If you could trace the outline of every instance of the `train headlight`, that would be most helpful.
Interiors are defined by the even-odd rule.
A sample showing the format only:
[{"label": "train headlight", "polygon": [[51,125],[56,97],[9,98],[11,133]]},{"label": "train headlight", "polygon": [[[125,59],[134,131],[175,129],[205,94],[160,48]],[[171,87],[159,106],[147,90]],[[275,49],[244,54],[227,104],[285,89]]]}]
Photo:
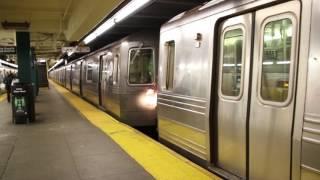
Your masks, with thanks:
[{"label": "train headlight", "polygon": [[157,95],[156,91],[152,89],[148,89],[145,93],[144,92],[140,98],[140,104],[144,107],[150,109],[154,109],[157,105]]}]

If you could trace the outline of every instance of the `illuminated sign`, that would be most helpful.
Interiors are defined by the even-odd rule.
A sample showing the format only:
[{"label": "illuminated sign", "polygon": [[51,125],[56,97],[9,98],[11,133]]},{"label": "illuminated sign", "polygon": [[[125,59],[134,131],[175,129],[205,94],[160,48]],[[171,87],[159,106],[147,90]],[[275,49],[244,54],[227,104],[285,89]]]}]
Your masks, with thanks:
[{"label": "illuminated sign", "polygon": [[77,46],[75,47],[62,47],[62,53],[67,53],[69,56],[73,54],[74,53],[89,53],[90,51],[90,47],[84,46]]},{"label": "illuminated sign", "polygon": [[0,46],[0,54],[16,54],[16,47],[12,46]]}]

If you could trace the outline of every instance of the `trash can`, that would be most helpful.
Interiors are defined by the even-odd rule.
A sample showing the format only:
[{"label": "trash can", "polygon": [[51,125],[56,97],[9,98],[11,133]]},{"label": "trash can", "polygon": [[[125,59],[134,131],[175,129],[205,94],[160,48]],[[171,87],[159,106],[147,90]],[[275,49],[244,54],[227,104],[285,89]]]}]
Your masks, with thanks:
[{"label": "trash can", "polygon": [[21,83],[15,83],[12,87],[11,91],[12,93],[12,114],[13,118],[12,119],[13,123],[25,123],[29,122],[28,102],[28,95],[27,86]]}]

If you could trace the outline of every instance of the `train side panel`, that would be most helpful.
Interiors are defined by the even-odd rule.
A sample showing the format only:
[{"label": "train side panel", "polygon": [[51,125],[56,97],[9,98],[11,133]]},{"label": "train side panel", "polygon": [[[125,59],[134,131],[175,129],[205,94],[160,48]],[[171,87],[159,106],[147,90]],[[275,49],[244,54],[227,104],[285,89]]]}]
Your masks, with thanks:
[{"label": "train side panel", "polygon": [[59,79],[59,83],[64,87],[66,86],[66,74],[65,67],[63,67],[58,70]]},{"label": "train side panel", "polygon": [[313,180],[320,179],[320,156],[319,158],[320,150],[320,106],[318,105],[320,100],[320,96],[319,92],[320,86],[319,80],[320,64],[320,34],[319,36],[320,26],[319,22],[320,20],[320,0],[313,0],[312,8],[311,25],[310,47],[309,54],[309,59],[303,59],[308,61],[307,87],[306,102],[303,126],[302,139],[301,159],[302,175],[302,180]]},{"label": "train side panel", "polygon": [[71,90],[71,65],[67,65],[69,66],[66,66],[65,72],[66,70],[66,75],[65,80],[66,78],[65,82],[66,80],[66,88],[70,90]]},{"label": "train side panel", "polygon": [[[161,28],[160,43],[158,111],[158,122],[160,138],[207,162],[208,166],[225,177],[245,177],[256,179],[288,179],[300,172],[299,152],[301,144],[292,144],[293,138],[301,126],[293,127],[303,120],[296,117],[296,107],[304,107],[305,102],[299,101],[305,92],[299,90],[303,83],[299,78],[305,71],[304,67],[298,67],[299,61],[304,61],[305,57],[298,59],[298,52],[300,37],[300,12],[308,12],[304,5],[305,1],[229,1],[217,2],[213,1],[204,7],[179,15]],[[316,178],[320,171],[319,159],[314,156],[319,152],[318,122],[319,110],[316,105],[317,99],[317,78],[318,66],[319,32],[319,8],[318,10],[319,0],[313,0],[312,37],[310,57],[307,101],[304,122],[301,154],[303,179]],[[216,115],[222,105],[216,102],[222,87],[222,77],[227,76],[230,85],[229,90],[241,87],[241,81],[239,77],[239,69],[245,69],[245,73],[250,77],[245,84],[248,89],[243,93],[248,93],[249,100],[247,105],[243,104],[245,112],[245,126],[241,126],[245,134],[243,142],[234,141],[236,132],[231,130],[236,123],[225,123],[225,128],[216,128],[223,123],[224,119]],[[244,65],[235,61],[239,49],[235,42],[235,34],[223,40],[213,35],[221,33],[219,26],[223,21],[236,17],[240,17],[243,13],[252,14],[252,24],[247,27],[256,30],[252,33],[243,34],[245,40],[253,41],[251,47],[244,47],[249,51],[244,51],[250,60]],[[247,163],[241,173],[235,173],[229,168],[235,164],[230,161],[225,167],[217,163],[219,157],[219,148],[223,142],[228,151],[222,151],[222,155],[232,156],[235,148],[228,148],[238,146],[241,142],[248,156],[244,158]],[[225,106],[224,117],[228,118],[234,113],[232,108]],[[232,30],[244,26],[239,22],[234,21],[233,26],[227,27]],[[224,131],[229,135],[219,140],[218,136]],[[239,100],[235,99],[222,99],[227,104]],[[305,29],[304,36],[308,36],[308,27],[302,27]],[[196,63],[203,63],[200,69]],[[281,38],[278,38],[276,33],[281,34]],[[229,118],[234,122],[237,118]],[[296,97],[295,92],[301,92]],[[211,68],[213,64],[219,66]],[[223,61],[219,62],[220,55]],[[297,175],[293,178],[300,179]],[[227,54],[222,54],[225,50]],[[231,67],[235,67],[230,72]]]},{"label": "train side panel", "polygon": [[[211,73],[210,69],[212,61],[212,50],[213,28],[215,20],[211,18],[207,18],[178,27],[161,33],[160,39],[159,78],[158,111],[158,118],[159,134],[160,138],[172,143],[204,160],[209,160],[208,127],[208,115],[210,86],[210,81]],[[199,38],[200,43],[196,38]]]}]

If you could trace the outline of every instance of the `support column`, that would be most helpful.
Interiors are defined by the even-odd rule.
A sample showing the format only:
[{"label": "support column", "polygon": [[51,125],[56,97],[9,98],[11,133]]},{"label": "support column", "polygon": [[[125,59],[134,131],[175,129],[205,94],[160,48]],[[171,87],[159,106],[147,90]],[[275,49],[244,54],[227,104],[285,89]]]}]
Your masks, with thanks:
[{"label": "support column", "polygon": [[21,83],[32,83],[32,63],[30,43],[30,33],[28,32],[16,32],[17,55],[18,73],[18,77]]},{"label": "support column", "polygon": [[34,74],[35,69],[34,68],[34,62],[31,51],[30,44],[30,33],[28,32],[16,32],[17,55],[18,73],[18,77],[21,83],[22,83],[26,84],[27,88],[28,95],[27,98],[27,106],[28,110],[29,122],[31,122],[35,121],[35,83],[33,80],[35,75]]},{"label": "support column", "polygon": [[38,93],[39,84],[38,81],[38,69],[36,61],[36,57],[35,50],[34,48],[31,48],[31,58],[32,70],[31,79],[34,86],[34,93],[37,97]]}]

